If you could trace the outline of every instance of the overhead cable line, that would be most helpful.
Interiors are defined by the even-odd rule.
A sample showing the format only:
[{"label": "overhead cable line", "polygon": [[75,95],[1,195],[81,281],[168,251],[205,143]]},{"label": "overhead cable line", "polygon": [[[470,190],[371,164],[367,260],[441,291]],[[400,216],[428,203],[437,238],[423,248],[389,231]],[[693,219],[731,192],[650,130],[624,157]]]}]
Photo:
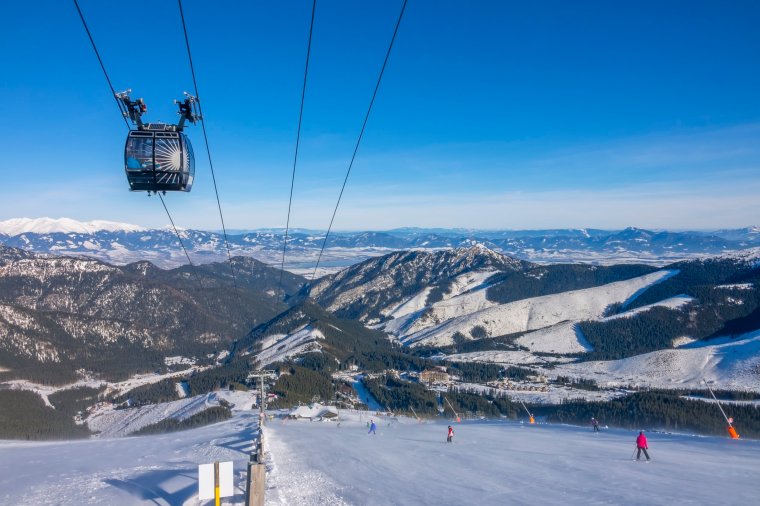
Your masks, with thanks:
[{"label": "overhead cable line", "polygon": [[287,244],[292,204],[295,176],[299,149],[306,88],[312,38],[316,5],[316,0],[313,1],[308,40],[305,66],[299,115],[293,163],[290,192],[283,248],[280,274],[277,293],[279,294],[282,290],[282,285]]},{"label": "overhead cable line", "polygon": [[[89,29],[77,0],[73,0],[78,13],[92,46],[99,63],[106,79],[112,95],[116,101],[120,114],[124,120],[126,128],[131,131],[129,122],[123,112],[116,93],[91,33]],[[204,297],[204,288],[198,270],[192,262],[182,239],[176,227],[173,219],[168,208],[165,203],[163,197],[160,193],[156,192],[160,199],[164,209],[169,219],[175,234],[182,248],[198,284],[201,297],[206,298],[206,306],[211,307],[208,298]],[[207,314],[204,311],[203,320],[203,324],[204,332],[208,330]]]},{"label": "overhead cable line", "polygon": [[311,278],[311,283],[315,279],[317,270],[327,242],[339,206],[353,165],[370,115],[386,66],[390,56],[407,3],[407,0],[404,0],[385,58],[382,65],[372,97],[363,122],[346,174],[330,222],[328,229],[326,234]]},{"label": "overhead cable line", "polygon": [[157,192],[164,209],[170,221],[172,227],[178,240],[191,268],[192,268],[195,275],[198,283],[201,290],[203,290],[203,285],[200,277],[197,271],[196,267],[191,260],[187,250],[170,213],[161,193]]},{"label": "overhead cable line", "polygon": [[113,86],[101,57],[84,17],[77,0],[73,0],[83,25],[99,63],[111,91],[111,95],[115,100],[118,108],[128,130],[132,130],[127,119],[122,113],[122,109]]},{"label": "overhead cable line", "polygon": [[239,290],[234,267],[232,261],[231,252],[219,195],[207,134],[204,116],[202,110],[202,103],[198,89],[196,76],[194,68],[182,5],[182,0],[178,0],[179,9],[190,68],[192,76],[195,97],[198,99],[198,107],[204,140],[206,149],[218,208],[223,231],[223,235],[234,286],[236,290]]},{"label": "overhead cable line", "polygon": [[[77,0],[73,0],[78,13],[92,46],[99,63],[104,74],[113,97],[115,98],[121,115],[125,122],[126,127],[130,130],[132,130],[126,117],[123,113],[120,105],[116,93],[91,33],[86,22]],[[190,258],[188,252],[180,235],[176,227],[173,219],[165,203],[162,195],[156,191],[159,197],[177,238],[191,267],[195,267]],[[203,287],[200,277],[194,269],[195,276],[202,291]]]},{"label": "overhead cable line", "polygon": [[[200,120],[213,184],[222,227],[224,240],[234,288],[240,298],[240,305],[243,312],[248,320],[248,329],[246,336],[250,335],[255,321],[250,312],[247,305],[243,303],[242,293],[239,287],[232,259],[228,236],[225,223],[211,155],[205,122],[197,82],[189,41],[182,4],[182,0],[178,0],[178,4],[185,42],[194,88],[194,94],[197,99]],[[230,361],[237,344],[237,340],[233,340],[232,351],[230,354]]]}]

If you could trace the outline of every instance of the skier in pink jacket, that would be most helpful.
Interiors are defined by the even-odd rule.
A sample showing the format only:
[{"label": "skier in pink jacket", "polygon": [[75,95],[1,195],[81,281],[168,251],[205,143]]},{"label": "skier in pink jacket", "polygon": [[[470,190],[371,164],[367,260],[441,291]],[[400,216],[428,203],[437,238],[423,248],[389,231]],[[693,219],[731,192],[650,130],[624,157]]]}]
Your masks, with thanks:
[{"label": "skier in pink jacket", "polygon": [[647,451],[648,445],[647,438],[641,430],[636,440],[637,450],[638,448],[636,460],[640,460],[641,453],[643,452],[648,462],[650,458]]}]

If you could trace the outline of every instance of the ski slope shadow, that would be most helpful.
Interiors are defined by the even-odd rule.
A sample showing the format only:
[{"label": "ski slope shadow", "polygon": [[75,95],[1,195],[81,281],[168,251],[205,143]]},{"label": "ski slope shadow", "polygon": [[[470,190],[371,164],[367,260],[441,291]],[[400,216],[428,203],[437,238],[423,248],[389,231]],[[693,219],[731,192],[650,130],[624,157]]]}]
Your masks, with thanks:
[{"label": "ski slope shadow", "polygon": [[[117,488],[140,500],[147,501],[160,506],[182,504],[197,493],[197,467],[176,469],[149,471],[127,479],[106,479],[102,481],[108,485]],[[182,482],[187,482],[186,486],[182,486]]]},{"label": "ski slope shadow", "polygon": [[259,431],[256,424],[250,424],[246,426],[238,428],[234,432],[214,438],[214,446],[221,447],[240,453],[249,454],[254,445],[254,441],[257,439]]}]

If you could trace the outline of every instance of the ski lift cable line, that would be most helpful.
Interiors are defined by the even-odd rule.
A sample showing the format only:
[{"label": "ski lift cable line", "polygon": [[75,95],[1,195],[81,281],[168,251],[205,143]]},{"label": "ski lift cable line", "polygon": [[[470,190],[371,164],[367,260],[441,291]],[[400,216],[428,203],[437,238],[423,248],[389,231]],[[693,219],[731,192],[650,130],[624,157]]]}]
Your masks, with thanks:
[{"label": "ski lift cable line", "polygon": [[378,77],[376,85],[365,116],[344,180],[322,246],[311,278],[311,283],[315,279],[318,268],[328,239],[349,177],[372,109],[381,83],[384,72],[392,50],[398,31],[408,0],[404,0],[389,46]]},{"label": "ski lift cable line", "polygon": [[307,47],[307,49],[300,107],[297,131],[294,154],[289,201],[287,215],[280,274],[277,293],[279,294],[282,290],[282,285],[287,244],[292,204],[295,176],[299,150],[306,89],[311,47],[316,5],[316,0],[313,0],[312,10]]},{"label": "ski lift cable line", "polygon": [[[119,102],[116,93],[96,45],[77,0],[74,0],[74,4],[90,41],[101,68],[106,79],[112,95],[115,99],[121,115],[128,130],[132,130]],[[180,235],[175,225],[169,210],[161,194],[156,192],[158,194],[164,209],[171,223],[173,229],[197,280],[201,293],[203,290],[203,285],[200,276],[190,258],[188,252]]]},{"label": "ski lift cable line", "polygon": [[197,99],[198,108],[203,135],[216,199],[217,205],[219,212],[228,259],[233,280],[233,284],[236,291],[238,290],[238,285],[234,267],[232,261],[231,252],[219,195],[209,144],[202,107],[202,103],[198,89],[197,81],[192,58],[189,41],[182,4],[182,0],[178,0],[179,9],[187,53],[193,82],[194,94]]},{"label": "ski lift cable line", "polygon": [[111,91],[111,96],[116,100],[117,106],[128,130],[132,130],[127,119],[123,114],[121,106],[118,99],[114,88],[93,38],[77,0],[72,0],[76,8],[81,21],[86,32],[99,63]]},{"label": "ski lift cable line", "polygon": [[[78,13],[92,46],[101,68],[106,79],[112,95],[115,99],[121,115],[124,120],[126,127],[131,130],[128,120],[124,115],[112,83],[96,45],[77,0],[73,0]],[[194,266],[185,247],[181,237],[178,232],[173,219],[167,207],[161,194],[157,192],[160,198],[164,209],[172,225],[174,231],[187,258],[189,265]],[[195,273],[202,290],[202,284],[196,271]]]},{"label": "ski lift cable line", "polygon": [[178,230],[161,193],[157,193],[169,219],[172,227],[186,257],[188,262],[192,269],[201,290],[203,290],[203,285],[194,264],[193,263],[185,246],[181,236],[178,231]]}]

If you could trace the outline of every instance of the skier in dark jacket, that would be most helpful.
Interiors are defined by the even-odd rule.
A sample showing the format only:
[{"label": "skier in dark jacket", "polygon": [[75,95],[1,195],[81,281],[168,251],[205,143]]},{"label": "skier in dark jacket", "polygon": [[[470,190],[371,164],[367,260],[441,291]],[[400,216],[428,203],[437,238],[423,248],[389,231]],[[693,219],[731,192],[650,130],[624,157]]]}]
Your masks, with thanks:
[{"label": "skier in dark jacket", "polygon": [[374,421],[375,420],[371,420],[370,428],[369,429],[368,434],[372,433],[370,434],[376,435],[376,429],[377,427]]},{"label": "skier in dark jacket", "polygon": [[453,442],[453,438],[454,432],[452,426],[448,426],[447,441],[448,443],[452,443]]},{"label": "skier in dark jacket", "polygon": [[599,423],[597,419],[592,417],[591,422],[593,429],[594,432],[598,432],[600,430],[599,427]]},{"label": "skier in dark jacket", "polygon": [[648,462],[650,459],[647,451],[648,445],[647,439],[643,431],[640,431],[636,441],[637,449],[637,455],[636,460],[640,460],[641,453],[643,452]]}]

